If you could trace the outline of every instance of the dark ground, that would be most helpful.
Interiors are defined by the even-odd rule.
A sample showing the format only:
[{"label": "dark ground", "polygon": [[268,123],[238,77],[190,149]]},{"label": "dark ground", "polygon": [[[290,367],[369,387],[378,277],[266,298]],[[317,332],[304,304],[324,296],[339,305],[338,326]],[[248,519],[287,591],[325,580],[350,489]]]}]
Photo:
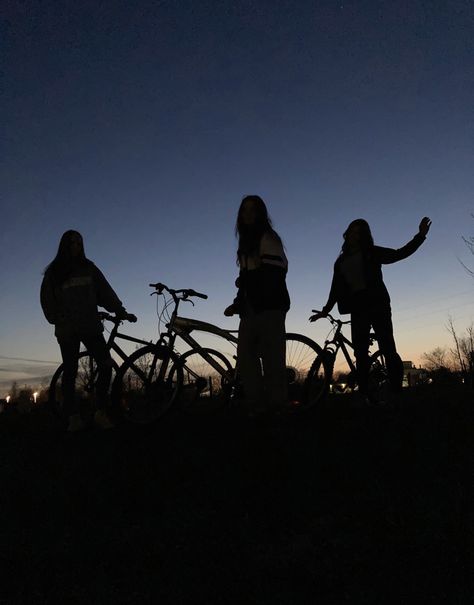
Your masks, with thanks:
[{"label": "dark ground", "polygon": [[256,604],[431,603],[474,604],[474,404],[472,391],[428,389],[407,394],[402,410],[350,409],[344,396],[334,399],[331,405],[310,416],[291,419],[277,427],[260,427],[228,410],[201,415],[181,411],[153,427],[121,427],[113,431],[68,435],[52,430],[48,417],[42,411],[23,416],[0,415],[0,542],[0,604],[194,604]]}]

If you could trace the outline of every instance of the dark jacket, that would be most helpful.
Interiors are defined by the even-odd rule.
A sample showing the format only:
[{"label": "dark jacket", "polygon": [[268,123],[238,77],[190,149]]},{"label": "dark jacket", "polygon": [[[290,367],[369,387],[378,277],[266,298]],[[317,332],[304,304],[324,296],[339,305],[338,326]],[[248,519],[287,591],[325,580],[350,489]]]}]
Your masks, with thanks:
[{"label": "dark jacket", "polygon": [[45,273],[42,284],[40,296],[42,309],[48,322],[55,325],[55,334],[59,336],[70,331],[81,332],[102,331],[103,327],[98,314],[98,305],[118,315],[126,313],[122,303],[100,270],[91,261],[87,260],[73,270],[62,284],[55,283],[52,272],[49,268]]},{"label": "dark jacket", "polygon": [[415,252],[426,239],[423,235],[417,234],[412,240],[400,249],[394,249],[375,246],[364,254],[363,261],[366,289],[356,294],[352,292],[342,274],[340,266],[344,256],[339,256],[335,263],[332,283],[328,301],[323,310],[329,312],[337,302],[339,314],[347,314],[357,310],[362,305],[366,307],[376,307],[390,304],[390,297],[383,280],[382,265],[394,263],[406,258]]},{"label": "dark jacket", "polygon": [[252,258],[245,257],[241,258],[239,277],[237,281],[238,289],[237,296],[234,301],[234,306],[241,317],[245,315],[246,308],[249,306],[257,313],[267,310],[280,310],[287,312],[290,307],[290,300],[286,284],[286,277],[288,264],[281,241],[278,236],[270,233],[263,234],[258,253]]}]

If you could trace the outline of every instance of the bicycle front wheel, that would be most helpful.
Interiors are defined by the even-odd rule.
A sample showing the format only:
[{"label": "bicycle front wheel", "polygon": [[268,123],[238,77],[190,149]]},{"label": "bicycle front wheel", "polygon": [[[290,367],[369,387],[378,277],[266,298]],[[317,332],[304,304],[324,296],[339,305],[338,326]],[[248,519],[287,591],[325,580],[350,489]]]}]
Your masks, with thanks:
[{"label": "bicycle front wheel", "polygon": [[311,369],[309,373],[306,385],[306,396],[305,403],[307,408],[312,408],[324,401],[329,394],[331,381],[333,372],[333,359],[322,349],[320,353],[316,358],[312,365]]},{"label": "bicycle front wheel", "polygon": [[389,386],[388,376],[384,357],[381,351],[377,351],[369,357],[369,380],[368,382],[369,396],[372,401],[376,403],[382,403],[386,398]]},{"label": "bicycle front wheel", "polygon": [[305,336],[293,333],[286,333],[286,366],[289,402],[296,409],[304,409],[309,407],[313,404],[312,399],[314,395],[310,389],[311,372],[315,361],[318,357],[322,357],[323,352],[320,346],[316,342]]},{"label": "bicycle front wheel", "polygon": [[182,369],[178,366],[175,372],[171,371],[173,366],[178,362],[178,357],[166,347],[148,345],[134,352],[124,363],[119,370],[112,386],[112,402],[114,407],[123,418],[131,423],[147,424],[157,420],[168,411],[177,398],[182,382]]}]

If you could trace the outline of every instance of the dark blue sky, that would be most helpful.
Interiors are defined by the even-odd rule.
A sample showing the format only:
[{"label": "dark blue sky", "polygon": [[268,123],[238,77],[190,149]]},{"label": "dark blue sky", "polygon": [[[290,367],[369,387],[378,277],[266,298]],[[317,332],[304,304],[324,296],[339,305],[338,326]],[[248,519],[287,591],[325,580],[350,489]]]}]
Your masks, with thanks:
[{"label": "dark blue sky", "polygon": [[[21,2],[8,2],[2,35],[3,79],[2,246],[0,355],[53,360],[59,358],[56,344],[37,304],[42,268],[53,258],[62,231],[74,227],[83,233],[87,253],[106,274],[128,308],[141,317],[131,332],[152,338],[156,333],[153,302],[147,297],[147,282],[160,280],[207,291],[211,299],[188,313],[231,327],[236,323],[220,314],[234,295],[233,282],[236,274],[233,229],[239,201],[246,192],[262,194],[286,245],[290,264],[288,281],[293,302],[287,326],[321,339],[328,327],[307,325],[308,311],[325,303],[333,262],[341,246],[341,235],[350,220],[361,216],[370,221],[377,243],[398,247],[412,237],[422,216],[431,215],[434,224],[428,241],[415,257],[384,271],[392,295],[397,337],[403,357],[416,359],[422,351],[447,341],[443,325],[450,311],[463,328],[472,318],[472,285],[457,259],[472,260],[460,237],[473,233],[474,137],[474,10],[471,2],[340,2]],[[0,360],[1,381],[12,367]]]}]

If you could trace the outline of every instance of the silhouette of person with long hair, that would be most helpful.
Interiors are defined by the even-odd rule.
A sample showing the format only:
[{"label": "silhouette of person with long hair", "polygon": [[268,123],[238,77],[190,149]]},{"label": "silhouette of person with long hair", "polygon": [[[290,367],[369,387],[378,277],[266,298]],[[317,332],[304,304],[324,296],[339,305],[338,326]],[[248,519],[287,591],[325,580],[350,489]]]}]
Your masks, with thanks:
[{"label": "silhouette of person with long hair", "polygon": [[96,265],[85,256],[82,234],[70,229],[62,235],[56,256],[45,270],[40,293],[41,305],[47,321],[55,326],[55,334],[61,351],[63,362],[62,392],[65,411],[69,418],[68,431],[73,432],[84,429],[86,425],[80,415],[75,396],[75,382],[78,369],[78,358],[81,341],[97,362],[98,374],[96,386],[97,408],[94,417],[95,424],[100,428],[107,429],[113,426],[108,413],[108,393],[112,372],[112,360],[103,335],[103,327],[98,314],[98,305],[115,314],[121,319],[136,321],[135,315],[128,314],[114,291]]},{"label": "silhouette of person with long hair", "polygon": [[262,198],[256,195],[250,195],[243,198],[239,210],[235,229],[238,240],[237,263],[240,269],[236,284],[238,292],[234,302],[224,312],[227,317],[238,313],[240,317],[237,357],[237,363],[250,415],[257,415],[277,410],[284,407],[287,399],[285,318],[290,305],[290,300],[286,285],[286,276],[288,264],[281,239],[273,228],[266,206]]},{"label": "silhouette of person with long hair", "polygon": [[367,401],[369,397],[369,334],[372,327],[386,363],[391,393],[399,393],[402,388],[404,370],[402,361],[397,352],[393,331],[390,297],[383,280],[382,265],[398,262],[412,255],[424,242],[430,228],[431,220],[425,216],[420,223],[418,232],[411,241],[398,250],[375,245],[369,225],[364,219],[358,219],[351,222],[344,234],[344,241],[341,253],[334,265],[334,272],[329,297],[321,312],[310,317],[310,321],[315,321],[328,315],[336,303],[341,314],[351,314],[352,342],[356,359],[357,375],[360,396]]}]

